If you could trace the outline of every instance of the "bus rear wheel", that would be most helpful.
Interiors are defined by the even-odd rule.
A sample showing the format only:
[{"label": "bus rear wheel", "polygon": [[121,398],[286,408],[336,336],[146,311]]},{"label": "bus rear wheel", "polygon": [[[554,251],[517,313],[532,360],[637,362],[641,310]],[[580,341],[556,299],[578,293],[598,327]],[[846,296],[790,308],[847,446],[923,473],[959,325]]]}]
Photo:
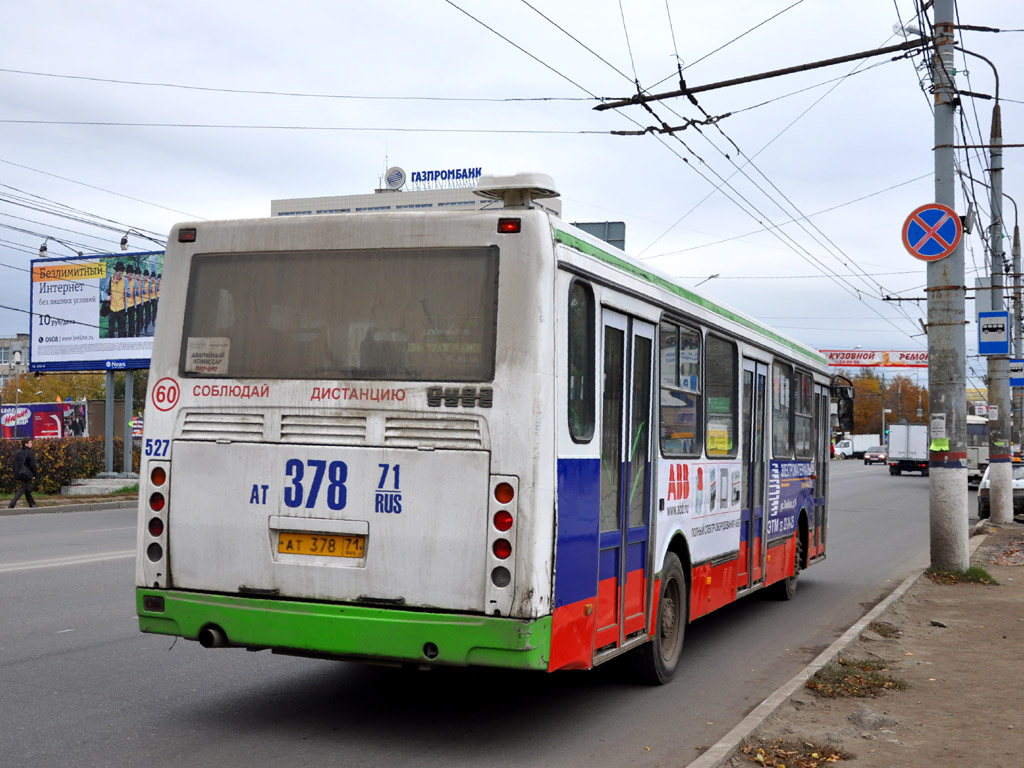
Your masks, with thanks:
[{"label": "bus rear wheel", "polygon": [[797,589],[799,575],[801,571],[803,548],[803,543],[800,535],[797,535],[795,544],[794,567],[792,576],[786,578],[777,585],[776,597],[782,600],[791,600],[795,597]]},{"label": "bus rear wheel", "polygon": [[676,673],[680,660],[688,613],[688,596],[686,579],[678,557],[669,551],[666,555],[662,572],[660,592],[657,609],[657,624],[654,637],[636,651],[640,677],[646,682],[654,685],[668,683]]}]

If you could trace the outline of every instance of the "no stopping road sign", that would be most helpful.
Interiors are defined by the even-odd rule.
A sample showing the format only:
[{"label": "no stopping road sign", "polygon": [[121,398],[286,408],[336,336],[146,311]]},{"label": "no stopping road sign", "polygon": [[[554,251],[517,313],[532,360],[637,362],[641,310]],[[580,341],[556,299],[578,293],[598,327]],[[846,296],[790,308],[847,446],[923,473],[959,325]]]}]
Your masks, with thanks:
[{"label": "no stopping road sign", "polygon": [[916,258],[929,262],[939,260],[951,254],[959,243],[962,236],[962,224],[958,215],[949,207],[935,202],[918,207],[907,217],[902,230],[902,238],[905,248]]}]

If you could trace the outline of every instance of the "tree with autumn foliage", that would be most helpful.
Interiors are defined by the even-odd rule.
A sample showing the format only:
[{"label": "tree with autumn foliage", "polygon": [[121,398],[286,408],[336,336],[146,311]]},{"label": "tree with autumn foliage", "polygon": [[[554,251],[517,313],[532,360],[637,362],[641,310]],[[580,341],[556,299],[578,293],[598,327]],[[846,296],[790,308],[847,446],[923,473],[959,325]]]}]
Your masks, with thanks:
[{"label": "tree with autumn foliage", "polygon": [[855,391],[854,404],[854,434],[882,434],[882,408],[891,409],[890,413],[885,413],[885,424],[899,423],[926,424],[929,411],[928,389],[918,385],[913,378],[901,373],[894,375],[881,374],[871,368],[862,368],[856,373],[849,371],[840,371],[853,385]]},{"label": "tree with autumn foliage", "polygon": [[[9,380],[0,391],[0,403],[7,405],[18,403],[42,403],[72,400],[106,400],[105,373],[28,373]],[[143,409],[148,379],[148,370],[134,371],[133,390],[133,403],[136,411]],[[114,398],[121,401],[124,397],[125,381],[125,371],[114,372]]]}]

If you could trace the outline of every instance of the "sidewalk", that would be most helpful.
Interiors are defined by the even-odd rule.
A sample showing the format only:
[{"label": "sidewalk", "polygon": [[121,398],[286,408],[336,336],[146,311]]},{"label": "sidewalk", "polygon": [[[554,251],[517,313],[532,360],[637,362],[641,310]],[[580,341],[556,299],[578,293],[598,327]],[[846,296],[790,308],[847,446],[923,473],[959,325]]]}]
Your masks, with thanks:
[{"label": "sidewalk", "polygon": [[[883,672],[906,683],[905,690],[884,690],[875,698],[824,698],[805,686],[806,675],[792,683],[793,691],[769,717],[746,738],[747,754],[736,748],[716,760],[713,749],[690,766],[739,768],[752,765],[800,767],[826,766],[928,768],[941,765],[980,768],[1024,765],[1024,542],[1024,525],[1013,524],[1000,527],[989,526],[987,536],[972,538],[972,565],[982,565],[999,585],[940,583],[924,575],[905,581],[905,593],[899,594],[861,629],[853,633],[838,655],[847,659],[883,660]],[[827,760],[825,747],[835,747],[841,754],[838,760]],[[770,697],[760,711],[776,704]]]},{"label": "sidewalk", "polygon": [[44,499],[37,499],[37,507],[29,508],[23,497],[19,500],[18,506],[12,509],[7,506],[10,501],[10,497],[0,498],[0,516],[18,515],[44,513],[58,513],[115,508],[119,509],[136,508],[138,504],[137,496],[112,495],[101,497],[51,497]]}]

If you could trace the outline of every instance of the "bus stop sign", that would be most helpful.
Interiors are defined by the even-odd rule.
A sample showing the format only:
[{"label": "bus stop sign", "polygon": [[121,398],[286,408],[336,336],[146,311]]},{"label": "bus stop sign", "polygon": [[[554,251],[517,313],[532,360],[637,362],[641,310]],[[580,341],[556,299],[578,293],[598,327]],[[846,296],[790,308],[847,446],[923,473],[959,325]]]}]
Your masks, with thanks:
[{"label": "bus stop sign", "polygon": [[915,258],[928,262],[937,261],[951,254],[960,242],[963,230],[960,218],[951,208],[936,202],[918,207],[907,217],[902,230],[902,238],[904,246]]}]

